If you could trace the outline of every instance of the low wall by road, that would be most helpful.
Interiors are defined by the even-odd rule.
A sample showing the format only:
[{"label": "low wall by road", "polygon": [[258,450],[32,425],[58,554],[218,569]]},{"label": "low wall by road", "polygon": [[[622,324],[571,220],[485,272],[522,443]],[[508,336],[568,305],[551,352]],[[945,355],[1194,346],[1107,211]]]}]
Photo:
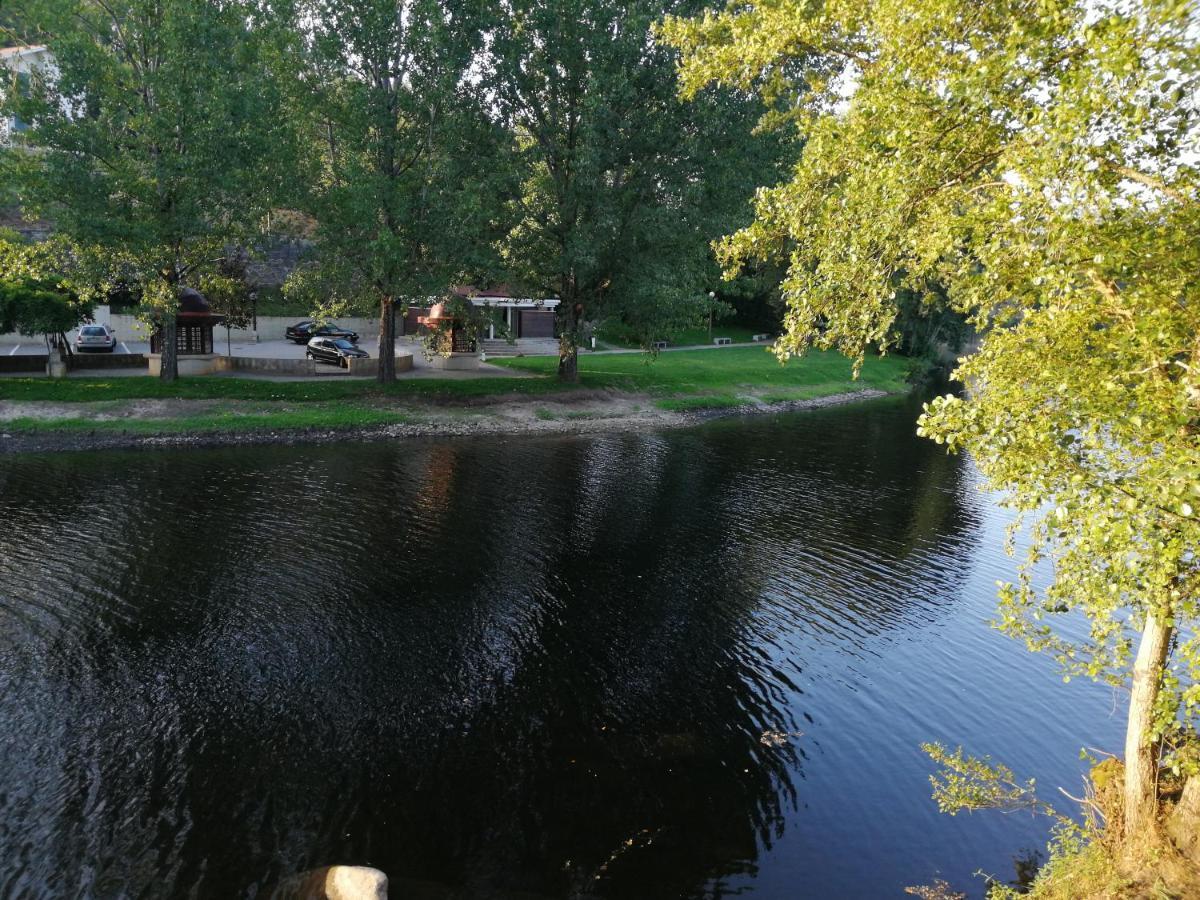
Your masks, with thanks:
[{"label": "low wall by road", "polygon": [[48,357],[46,353],[38,355],[0,355],[0,373],[16,373],[45,374]]},{"label": "low wall by road", "polygon": [[148,364],[146,356],[140,353],[106,353],[102,354],[77,352],[68,357],[67,366],[69,370],[106,370],[126,368],[146,368]]},{"label": "low wall by road", "polygon": [[[348,370],[349,375],[375,377],[378,373],[379,359],[373,358],[349,358]],[[395,356],[395,371],[398,373],[410,371],[413,367],[413,356],[409,353],[398,352]]]},{"label": "low wall by road", "polygon": [[315,362],[308,359],[281,359],[227,356],[218,356],[214,361],[214,371],[232,371],[253,373],[298,376],[315,376]]},{"label": "low wall by road", "polygon": [[[66,358],[66,368],[71,371],[98,371],[135,368],[146,370],[148,362],[144,354],[84,354],[76,353]],[[21,355],[0,355],[0,373],[11,373],[16,372],[46,374],[48,354],[23,354]]]}]

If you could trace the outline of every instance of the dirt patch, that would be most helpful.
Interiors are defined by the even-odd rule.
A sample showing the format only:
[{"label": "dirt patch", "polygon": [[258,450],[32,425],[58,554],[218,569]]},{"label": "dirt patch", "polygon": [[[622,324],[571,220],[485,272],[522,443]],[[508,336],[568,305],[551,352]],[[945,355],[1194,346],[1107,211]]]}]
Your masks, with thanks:
[{"label": "dirt patch", "polygon": [[[121,421],[175,422],[218,409],[225,413],[255,415],[284,407],[279,404],[206,400],[147,400],[68,404],[0,402],[0,453],[64,451],[91,449],[228,446],[394,440],[413,437],[506,434],[572,434],[643,431],[691,426],[712,419],[820,408],[884,396],[886,392],[866,389],[817,399],[709,410],[671,411],[658,408],[653,397],[586,391],[547,398],[514,397],[481,404],[420,404],[372,406],[405,416],[401,423],[340,428],[311,427],[295,428],[248,427],[244,429],[152,431],[123,431],[112,424]],[[34,419],[51,427],[26,431],[21,428],[4,429],[3,422]],[[71,429],[53,430],[54,420],[71,421]],[[96,430],[79,425],[80,419],[96,421]]]},{"label": "dirt patch", "polygon": [[228,401],[217,400],[165,399],[141,399],[137,400],[100,401],[91,403],[71,403],[0,401],[0,423],[24,419],[32,419],[44,422],[59,420],[89,419],[101,422],[135,419],[143,420],[172,419],[205,413],[228,406]]}]

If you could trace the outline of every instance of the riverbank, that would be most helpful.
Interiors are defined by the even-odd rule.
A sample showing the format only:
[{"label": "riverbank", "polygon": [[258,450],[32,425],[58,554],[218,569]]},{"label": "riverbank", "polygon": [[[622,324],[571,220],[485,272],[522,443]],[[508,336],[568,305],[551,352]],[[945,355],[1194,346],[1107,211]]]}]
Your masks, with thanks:
[{"label": "riverbank", "polygon": [[815,353],[783,365],[761,347],[718,351],[680,351],[651,358],[630,353],[581,357],[579,385],[560,384],[554,374],[555,359],[539,357],[504,360],[504,365],[525,376],[402,380],[385,387],[368,380],[329,377],[300,381],[220,377],[184,378],[170,384],[146,377],[68,379],[0,378],[0,452],[101,447],[210,445],[375,440],[428,435],[574,433],[680,427],[720,415],[786,411],[840,403],[906,391],[906,361],[893,357],[867,359],[858,381],[851,377],[851,362],[834,353]]},{"label": "riverbank", "polygon": [[0,400],[0,454],[89,450],[290,444],[321,444],[348,441],[383,441],[415,437],[629,432],[686,427],[716,418],[820,408],[887,396],[889,392],[873,388],[809,398],[670,410],[655,403],[652,397],[583,390],[558,395],[552,400],[505,397],[462,405],[415,404],[368,408],[310,404],[302,409],[272,408],[264,404],[194,400],[145,400],[71,404],[35,402],[20,405]]}]

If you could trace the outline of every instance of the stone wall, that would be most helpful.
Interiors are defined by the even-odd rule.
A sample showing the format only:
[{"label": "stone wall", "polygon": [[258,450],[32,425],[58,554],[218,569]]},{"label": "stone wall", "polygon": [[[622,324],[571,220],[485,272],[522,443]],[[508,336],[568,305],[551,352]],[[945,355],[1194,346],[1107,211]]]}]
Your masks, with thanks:
[{"label": "stone wall", "polygon": [[47,239],[53,231],[52,223],[47,220],[26,220],[21,215],[20,209],[14,206],[0,207],[0,228],[15,231],[28,241],[41,241]]},{"label": "stone wall", "polygon": [[0,355],[0,373],[27,373],[31,374],[40,373],[45,374],[48,357],[46,353],[38,355],[22,355],[16,356]]},{"label": "stone wall", "polygon": [[110,353],[76,352],[67,358],[67,366],[69,370],[104,370],[126,368],[146,368],[148,363],[146,355],[138,353]]},{"label": "stone wall", "polygon": [[280,287],[291,272],[297,268],[301,261],[312,249],[312,242],[300,239],[275,238],[259,257],[250,261],[246,268],[247,279],[253,284],[264,287]]},{"label": "stone wall", "polygon": [[[353,376],[377,377],[378,373],[379,359],[373,358],[352,358],[348,360],[348,373]],[[412,353],[397,352],[395,356],[395,372],[400,373],[410,371],[413,367],[413,357]]]},{"label": "stone wall", "polygon": [[314,361],[306,359],[280,359],[249,357],[218,356],[214,361],[215,371],[251,372],[261,374],[270,374],[294,376],[311,376],[316,374]]}]

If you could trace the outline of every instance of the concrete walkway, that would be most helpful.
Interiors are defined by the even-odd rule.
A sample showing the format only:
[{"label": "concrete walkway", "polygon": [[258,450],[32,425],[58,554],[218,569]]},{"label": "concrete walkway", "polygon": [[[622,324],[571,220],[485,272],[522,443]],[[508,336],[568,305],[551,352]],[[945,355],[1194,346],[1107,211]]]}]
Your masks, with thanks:
[{"label": "concrete walkway", "polygon": [[[702,350],[726,350],[750,347],[770,347],[774,345],[776,339],[772,338],[771,340],[758,342],[737,342],[726,345],[703,344],[697,345],[669,346],[660,350],[659,352],[672,352]],[[607,349],[588,351],[588,355],[638,354],[647,352],[640,348],[621,348],[605,345]]]}]

